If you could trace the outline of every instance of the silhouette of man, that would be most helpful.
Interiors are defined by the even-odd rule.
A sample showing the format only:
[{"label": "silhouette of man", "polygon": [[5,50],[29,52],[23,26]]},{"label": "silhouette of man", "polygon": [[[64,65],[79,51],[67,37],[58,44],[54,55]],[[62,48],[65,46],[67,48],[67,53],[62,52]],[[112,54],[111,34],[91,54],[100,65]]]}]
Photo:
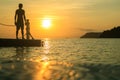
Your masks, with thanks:
[{"label": "silhouette of man", "polygon": [[24,20],[26,22],[25,12],[22,8],[23,6],[24,5],[20,3],[19,5],[19,9],[16,10],[15,14],[15,18],[16,32],[16,39],[18,39],[18,33],[21,28],[22,39],[24,39]]}]

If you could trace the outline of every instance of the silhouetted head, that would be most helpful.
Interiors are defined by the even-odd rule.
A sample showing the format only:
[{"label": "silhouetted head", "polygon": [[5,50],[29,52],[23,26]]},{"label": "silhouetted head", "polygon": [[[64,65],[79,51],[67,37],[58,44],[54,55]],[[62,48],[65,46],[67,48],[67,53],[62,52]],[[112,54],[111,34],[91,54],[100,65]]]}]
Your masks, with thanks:
[{"label": "silhouetted head", "polygon": [[23,6],[23,4],[21,2],[19,5],[20,10]]},{"label": "silhouetted head", "polygon": [[29,19],[25,20],[28,22],[29,22]]}]

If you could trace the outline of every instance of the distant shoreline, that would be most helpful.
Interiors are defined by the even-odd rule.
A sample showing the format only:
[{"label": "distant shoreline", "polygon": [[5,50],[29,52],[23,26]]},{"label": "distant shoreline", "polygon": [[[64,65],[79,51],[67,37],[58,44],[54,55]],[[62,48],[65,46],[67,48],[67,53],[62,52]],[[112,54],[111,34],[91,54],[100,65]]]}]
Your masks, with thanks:
[{"label": "distant shoreline", "polygon": [[81,38],[120,38],[120,26],[116,26],[118,27],[115,27],[109,30],[106,30],[102,32],[89,32],[80,37]]}]

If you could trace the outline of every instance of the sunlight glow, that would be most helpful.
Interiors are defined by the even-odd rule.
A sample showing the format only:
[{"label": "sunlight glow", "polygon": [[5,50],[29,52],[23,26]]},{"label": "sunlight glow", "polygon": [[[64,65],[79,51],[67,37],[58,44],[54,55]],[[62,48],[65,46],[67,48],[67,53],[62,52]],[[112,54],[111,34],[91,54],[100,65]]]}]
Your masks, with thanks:
[{"label": "sunlight glow", "polygon": [[44,18],[42,21],[42,27],[48,29],[46,28],[50,28],[50,27],[52,23],[51,24],[51,19],[49,18]]}]

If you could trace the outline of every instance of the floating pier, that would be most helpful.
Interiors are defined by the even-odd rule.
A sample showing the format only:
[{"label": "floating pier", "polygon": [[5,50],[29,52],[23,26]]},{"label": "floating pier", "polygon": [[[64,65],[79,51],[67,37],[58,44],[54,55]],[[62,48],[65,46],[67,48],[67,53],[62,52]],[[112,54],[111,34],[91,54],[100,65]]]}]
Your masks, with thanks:
[{"label": "floating pier", "polygon": [[0,38],[0,47],[38,47],[43,46],[43,41],[39,40],[34,40],[20,39],[5,39],[1,38],[3,39]]}]

